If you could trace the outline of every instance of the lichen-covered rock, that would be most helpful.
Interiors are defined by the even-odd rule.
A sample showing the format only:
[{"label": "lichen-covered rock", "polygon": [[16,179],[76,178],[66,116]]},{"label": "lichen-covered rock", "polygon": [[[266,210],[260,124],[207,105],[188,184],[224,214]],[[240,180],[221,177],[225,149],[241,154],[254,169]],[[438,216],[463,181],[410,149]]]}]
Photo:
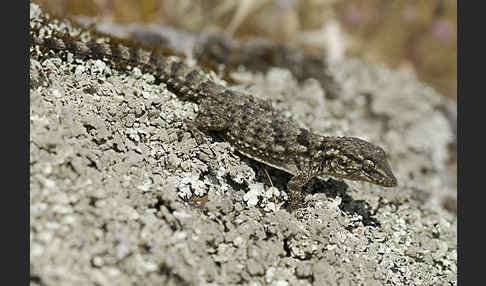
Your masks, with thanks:
[{"label": "lichen-covered rock", "polygon": [[[30,262],[31,283],[41,285],[90,285],[227,285],[239,283],[245,285],[334,285],[338,283],[373,285],[437,285],[456,284],[457,264],[456,216],[441,208],[440,197],[446,194],[455,196],[455,185],[445,178],[456,175],[445,167],[448,146],[454,138],[444,115],[436,108],[443,99],[431,89],[417,81],[412,73],[363,64],[355,60],[347,60],[329,67],[344,88],[340,100],[327,100],[321,86],[311,79],[300,84],[286,69],[271,69],[264,74],[242,72],[247,83],[233,86],[269,99],[288,116],[321,134],[358,136],[381,144],[388,152],[400,185],[393,189],[383,189],[366,183],[313,180],[307,187],[304,208],[292,214],[282,208],[289,176],[239,156],[228,144],[202,134],[207,144],[198,145],[184,123],[197,113],[197,105],[178,100],[163,84],[156,85],[153,78],[135,69],[119,70],[102,61],[82,60],[73,56],[59,57],[32,50],[30,64]],[[66,22],[42,28],[80,33]],[[44,14],[37,5],[31,4],[31,26]],[[250,196],[244,194],[256,186],[263,190]],[[263,168],[267,168],[271,182],[265,173]]]}]

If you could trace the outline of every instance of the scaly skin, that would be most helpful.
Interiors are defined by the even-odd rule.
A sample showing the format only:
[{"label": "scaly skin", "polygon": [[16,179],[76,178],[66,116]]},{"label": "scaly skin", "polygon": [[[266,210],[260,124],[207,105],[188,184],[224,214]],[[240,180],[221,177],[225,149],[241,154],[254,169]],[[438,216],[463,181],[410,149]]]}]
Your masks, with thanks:
[{"label": "scaly skin", "polygon": [[320,136],[300,127],[295,123],[285,118],[267,102],[247,94],[235,91],[216,83],[197,67],[190,67],[180,57],[166,57],[140,49],[129,47],[121,44],[87,43],[59,37],[41,38],[32,30],[31,35],[31,44],[55,51],[68,51],[77,56],[98,59],[106,58],[118,63],[140,67],[144,72],[151,73],[167,85],[169,89],[182,99],[198,103],[200,108],[195,124],[199,130],[218,136],[233,145],[241,154],[260,162],[287,172],[293,175],[287,186],[290,198],[289,204],[292,210],[298,208],[302,202],[302,188],[313,177],[331,176],[344,179],[368,182],[386,187],[394,187],[398,183],[386,159],[386,155],[383,149],[371,143],[355,137],[342,137]]}]

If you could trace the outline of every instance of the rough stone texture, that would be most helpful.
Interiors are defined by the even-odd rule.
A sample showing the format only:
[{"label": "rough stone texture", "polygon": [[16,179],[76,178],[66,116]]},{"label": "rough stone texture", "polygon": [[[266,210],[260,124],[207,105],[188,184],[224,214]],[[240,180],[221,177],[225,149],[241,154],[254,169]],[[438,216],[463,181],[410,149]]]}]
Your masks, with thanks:
[{"label": "rough stone texture", "polygon": [[[127,71],[116,70],[103,61],[81,60],[72,56],[60,57],[32,51],[30,61],[30,266],[31,285],[283,285],[457,285],[457,217],[441,207],[442,196],[456,196],[455,175],[446,167],[448,148],[455,136],[439,107],[444,99],[428,87],[418,82],[413,73],[405,71],[392,71],[382,66],[369,66],[352,59],[332,65],[333,72],[344,88],[341,100],[326,100],[325,92],[314,79],[299,84],[287,70],[273,69],[261,75],[242,71],[232,74],[241,84],[233,87],[269,99],[283,112],[318,133],[333,135],[354,135],[378,143],[387,151],[400,185],[395,189],[384,189],[368,183],[313,180],[307,188],[305,207],[292,214],[282,207],[287,197],[285,186],[290,176],[240,156],[226,142],[216,142],[204,134],[207,144],[198,145],[184,124],[197,113],[197,106],[179,100],[162,85],[155,85],[153,76],[133,68]],[[31,24],[42,13],[36,5],[31,5]],[[264,172],[269,172],[273,188]],[[61,28],[71,30],[68,23]]]}]

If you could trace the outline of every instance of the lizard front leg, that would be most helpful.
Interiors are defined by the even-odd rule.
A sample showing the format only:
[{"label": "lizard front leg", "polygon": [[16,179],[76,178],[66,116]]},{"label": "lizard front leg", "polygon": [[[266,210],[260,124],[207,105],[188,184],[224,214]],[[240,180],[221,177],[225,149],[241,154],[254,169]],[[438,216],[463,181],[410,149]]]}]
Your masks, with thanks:
[{"label": "lizard front leg", "polygon": [[295,210],[301,206],[303,201],[302,195],[302,191],[304,186],[310,179],[309,175],[305,173],[299,173],[291,178],[287,185],[287,188],[289,196],[289,204],[291,211]]}]

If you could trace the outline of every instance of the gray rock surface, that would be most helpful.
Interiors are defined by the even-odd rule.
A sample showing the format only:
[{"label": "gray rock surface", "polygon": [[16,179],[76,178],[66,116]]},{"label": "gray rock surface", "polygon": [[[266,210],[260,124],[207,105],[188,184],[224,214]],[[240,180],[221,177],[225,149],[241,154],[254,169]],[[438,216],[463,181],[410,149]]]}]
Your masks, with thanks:
[{"label": "gray rock surface", "polygon": [[[33,47],[30,60],[30,263],[31,285],[402,285],[457,285],[457,217],[440,206],[442,196],[456,196],[455,174],[447,167],[448,147],[454,136],[446,118],[438,108],[444,99],[433,90],[418,81],[410,71],[392,71],[383,66],[370,66],[353,59],[333,64],[333,72],[344,88],[341,100],[326,101],[325,91],[313,79],[299,84],[287,70],[273,69],[262,75],[238,70],[232,77],[241,84],[232,87],[269,99],[284,113],[317,133],[335,135],[354,135],[378,144],[387,151],[399,183],[398,188],[386,189],[366,183],[332,180],[313,180],[308,186],[304,207],[292,214],[285,209],[287,175],[242,157],[227,144],[203,135],[208,144],[198,145],[185,124],[197,115],[197,106],[180,100],[162,84],[156,85],[152,75],[141,73],[139,69],[117,70],[102,60],[81,60],[72,55],[44,54]],[[46,34],[55,30],[80,34],[66,22],[44,26]],[[36,25],[42,11],[31,3],[31,25]],[[271,184],[264,171],[270,172]]]}]

